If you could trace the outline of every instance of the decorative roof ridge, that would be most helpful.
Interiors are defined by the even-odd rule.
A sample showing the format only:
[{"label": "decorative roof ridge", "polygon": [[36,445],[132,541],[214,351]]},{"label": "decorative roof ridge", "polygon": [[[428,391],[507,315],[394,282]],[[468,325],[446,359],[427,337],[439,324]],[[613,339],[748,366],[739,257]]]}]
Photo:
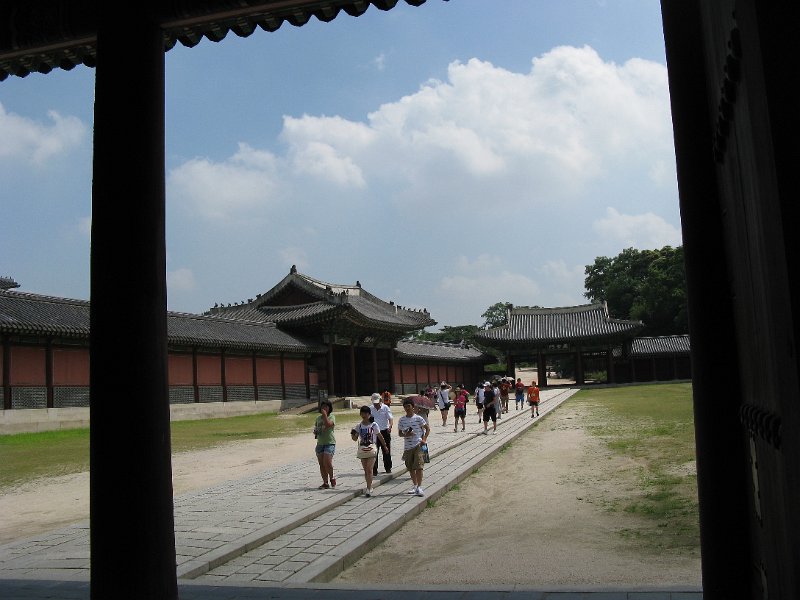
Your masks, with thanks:
[{"label": "decorative roof ridge", "polygon": [[690,337],[689,334],[668,334],[670,335],[652,336],[639,336],[633,339],[636,340],[644,340],[654,339],[677,338],[686,338]]},{"label": "decorative roof ridge", "polygon": [[24,292],[7,289],[0,289],[0,295],[13,296],[23,299],[34,301],[48,302],[56,304],[73,305],[87,306],[90,304],[89,300],[78,299],[47,295],[30,292]]},{"label": "decorative roof ridge", "polygon": [[212,320],[216,322],[238,323],[248,325],[264,327],[276,327],[276,323],[269,321],[258,321],[245,318],[238,318],[207,313],[201,314],[181,312],[168,311],[166,316],[179,318],[199,320]]},{"label": "decorative roof ridge", "polygon": [[423,345],[438,346],[442,347],[463,348],[470,348],[472,345],[459,343],[428,340],[407,340],[399,340],[405,343],[409,343]]},{"label": "decorative roof ridge", "polygon": [[539,307],[515,306],[511,308],[511,314],[539,314],[566,313],[589,312],[593,310],[602,309],[608,314],[607,303],[603,302],[601,303],[592,303],[579,305],[560,307]]}]

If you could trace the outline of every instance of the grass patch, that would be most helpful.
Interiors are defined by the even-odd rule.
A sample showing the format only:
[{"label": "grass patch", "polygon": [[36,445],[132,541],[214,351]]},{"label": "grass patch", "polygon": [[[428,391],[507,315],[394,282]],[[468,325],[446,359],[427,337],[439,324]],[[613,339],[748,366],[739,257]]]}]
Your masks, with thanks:
[{"label": "grass patch", "polygon": [[600,439],[613,454],[630,459],[630,467],[612,472],[611,483],[618,489],[632,489],[624,498],[603,502],[607,510],[640,516],[653,525],[633,536],[629,530],[625,536],[664,550],[671,549],[699,548],[698,507],[695,462],[695,447],[691,384],[680,383],[583,390],[570,399],[570,403],[579,404],[585,409],[586,421],[583,425],[590,434]]},{"label": "grass patch", "polygon": [[[45,432],[27,433],[0,436],[0,490],[21,484],[37,478],[78,473],[89,469],[89,428]],[[299,415],[282,415],[274,413],[263,413],[253,415],[186,421],[171,422],[171,440],[173,453],[201,450],[240,441],[290,436],[305,432],[309,434],[309,447],[313,446],[312,427],[318,413]],[[348,431],[359,419],[356,411],[335,412],[337,419],[337,436],[340,443],[349,441]]]}]

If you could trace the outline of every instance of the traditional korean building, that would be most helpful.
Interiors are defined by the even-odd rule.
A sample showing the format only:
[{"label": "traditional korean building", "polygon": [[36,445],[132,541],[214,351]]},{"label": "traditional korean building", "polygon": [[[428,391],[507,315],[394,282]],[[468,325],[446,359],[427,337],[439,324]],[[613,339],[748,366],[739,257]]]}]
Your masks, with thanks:
[{"label": "traditional korean building", "polygon": [[[179,404],[246,401],[278,401],[281,408],[296,406],[330,395],[345,396],[366,395],[387,389],[396,393],[411,393],[442,380],[458,383],[476,380],[493,357],[465,345],[401,341],[410,333],[436,323],[426,310],[407,309],[380,299],[361,288],[359,281],[352,285],[329,284],[301,274],[294,269],[273,288],[251,300],[232,306],[216,306],[203,315],[171,312],[167,313],[169,403]],[[67,408],[89,406],[90,302],[16,291],[18,284],[11,278],[0,278],[0,377],[3,409]],[[119,386],[132,383],[120,379]]]},{"label": "traditional korean building", "polygon": [[590,360],[603,365],[607,371],[609,382],[615,382],[614,359],[614,349],[620,350],[641,331],[644,326],[640,321],[614,319],[609,316],[607,306],[603,303],[559,308],[541,308],[513,307],[509,308],[505,325],[479,332],[477,336],[484,344],[505,353],[509,372],[513,374],[515,364],[522,361],[536,362],[539,386],[546,386],[548,377],[547,365],[548,359],[556,355],[572,355],[575,361],[575,379],[577,384],[583,384],[586,362]]}]

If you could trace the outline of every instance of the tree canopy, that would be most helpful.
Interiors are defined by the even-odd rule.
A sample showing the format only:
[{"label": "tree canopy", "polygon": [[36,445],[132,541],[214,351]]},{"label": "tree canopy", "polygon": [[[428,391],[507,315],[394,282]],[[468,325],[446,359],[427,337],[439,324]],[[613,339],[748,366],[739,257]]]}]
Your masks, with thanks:
[{"label": "tree canopy", "polygon": [[585,291],[584,296],[593,302],[606,302],[611,316],[615,318],[641,320],[645,326],[644,335],[667,335],[688,333],[688,318],[683,246],[676,247],[666,246],[659,250],[639,250],[629,247],[613,258],[602,256],[596,258],[594,264],[586,266]]},{"label": "tree canopy", "polygon": [[484,328],[497,327],[507,324],[508,318],[508,309],[513,305],[509,302],[498,302],[487,308],[487,310],[480,315],[484,320]]}]

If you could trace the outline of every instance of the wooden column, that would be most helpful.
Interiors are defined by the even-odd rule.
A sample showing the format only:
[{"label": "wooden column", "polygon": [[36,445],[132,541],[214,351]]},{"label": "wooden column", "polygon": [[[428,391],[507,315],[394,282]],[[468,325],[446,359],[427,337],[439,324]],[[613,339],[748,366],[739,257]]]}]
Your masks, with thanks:
[{"label": "wooden column", "polygon": [[[254,401],[257,402],[258,400],[258,388],[257,365],[257,356],[254,350],[251,355],[252,367],[252,381],[254,396]],[[306,375],[306,383],[308,380],[307,373]],[[308,390],[308,383],[307,388]]]},{"label": "wooden column", "polygon": [[198,376],[197,347],[192,347],[192,359],[193,381],[193,388],[194,402],[199,404],[200,400],[200,394]]},{"label": "wooden column", "polygon": [[[395,359],[394,355],[395,349],[391,347],[388,352],[389,370],[389,388],[392,394],[396,394],[395,368]],[[403,383],[402,367],[401,368],[401,387]]]},{"label": "wooden column", "polygon": [[[674,134],[687,285],[692,367],[702,566],[703,594],[707,600],[749,597],[754,580],[759,578],[752,560],[749,538],[750,521],[747,500],[752,493],[747,481],[748,461],[742,439],[738,406],[740,389],[735,322],[729,274],[742,265],[730,265],[725,250],[723,218],[720,208],[715,166],[712,153],[712,136],[716,123],[710,119],[708,92],[719,89],[721,81],[708,79],[703,58],[706,54],[702,13],[711,8],[701,1],[662,0],[662,7]],[[721,381],[725,381],[725,391],[718,388]],[[719,48],[719,55],[724,57],[725,49]]]},{"label": "wooden column", "polygon": [[378,362],[377,353],[377,348],[373,346],[371,349],[372,367],[372,372],[373,392],[379,392],[378,387],[377,362]]},{"label": "wooden column", "polygon": [[607,383],[615,383],[614,363],[613,354],[613,346],[609,345],[607,348]]},{"label": "wooden column", "polygon": [[280,363],[281,389],[282,387],[282,401],[286,401],[286,391],[285,370],[284,357],[284,353],[280,353],[279,361]]},{"label": "wooden column", "polygon": [[53,365],[53,354],[52,339],[48,339],[46,343],[45,356],[45,368],[46,390],[46,404],[47,408],[54,408],[54,388]]},{"label": "wooden column", "polygon": [[7,336],[4,335],[2,344],[3,348],[3,368],[2,372],[3,406],[4,410],[9,410],[12,408],[12,404],[10,380],[10,352],[11,354],[10,342]]},{"label": "wooden column", "polygon": [[220,348],[220,376],[222,391],[222,401],[223,403],[227,402],[227,392],[228,394],[227,386],[226,369],[225,350]]},{"label": "wooden column", "polygon": [[540,351],[537,354],[538,387],[542,388],[547,386],[547,374],[546,355]]},{"label": "wooden column", "polygon": [[90,522],[91,600],[124,599],[177,599],[168,389],[166,297],[164,147],[164,51],[162,30],[148,14],[148,5],[129,11],[120,19],[117,5],[100,3],[96,8],[98,29],[94,121],[94,150],[92,199],[90,341]]},{"label": "wooden column", "polygon": [[585,382],[584,377],[584,373],[582,355],[582,348],[577,345],[575,355],[575,377],[577,385],[583,385]]},{"label": "wooden column", "polygon": [[352,340],[349,347],[350,376],[350,387],[349,394],[353,395],[357,394],[356,364],[355,349],[355,344]]},{"label": "wooden column", "polygon": [[329,342],[328,346],[327,363],[328,367],[327,380],[328,395],[332,397],[334,394],[334,364],[333,347],[333,343]]}]

